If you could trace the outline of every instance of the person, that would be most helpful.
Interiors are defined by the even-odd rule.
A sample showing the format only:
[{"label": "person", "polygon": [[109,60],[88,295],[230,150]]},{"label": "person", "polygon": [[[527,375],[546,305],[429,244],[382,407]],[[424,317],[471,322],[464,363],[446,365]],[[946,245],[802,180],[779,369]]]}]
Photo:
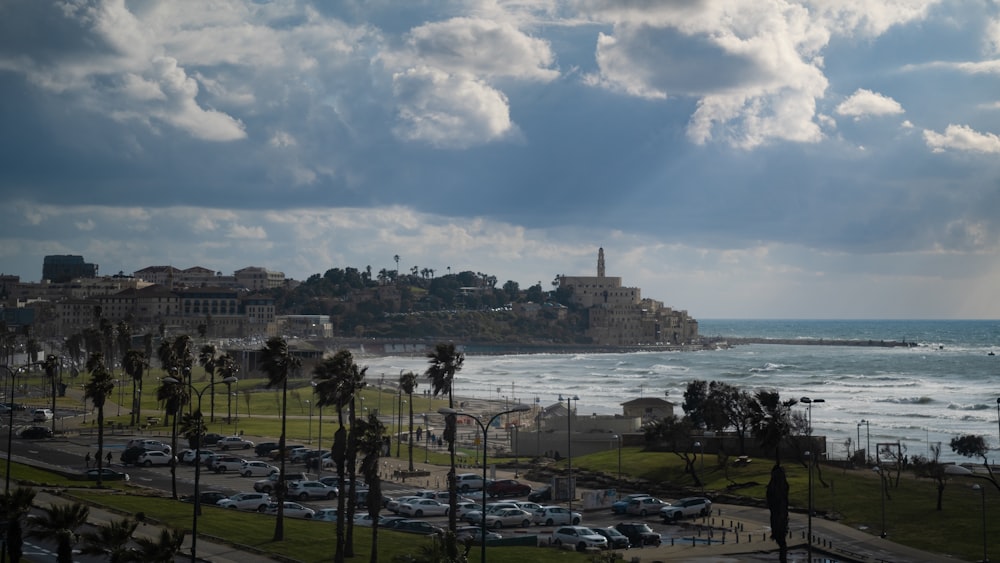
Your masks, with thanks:
[{"label": "person", "polygon": [[113,457],[112,452],[109,451],[107,454],[106,458],[108,466],[110,466],[112,462]]},{"label": "person", "polygon": [[89,451],[88,451],[85,456],[85,460],[86,468],[90,468],[91,459],[91,455]]}]

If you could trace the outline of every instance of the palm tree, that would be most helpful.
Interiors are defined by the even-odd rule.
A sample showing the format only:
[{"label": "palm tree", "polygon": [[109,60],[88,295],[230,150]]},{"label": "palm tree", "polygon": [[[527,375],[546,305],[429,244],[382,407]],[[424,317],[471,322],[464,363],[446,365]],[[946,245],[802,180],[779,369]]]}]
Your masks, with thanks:
[{"label": "palm tree", "polygon": [[797,401],[793,399],[781,401],[778,391],[759,390],[755,393],[753,406],[752,423],[753,432],[765,452],[774,448],[776,461],[771,471],[770,480],[766,489],[766,500],[770,512],[771,538],[779,545],[779,561],[783,563],[787,562],[787,540],[789,523],[788,510],[789,486],[784,468],[781,464],[780,444],[791,432],[791,422],[790,409]]},{"label": "palm tree", "polygon": [[130,424],[135,425],[139,423],[141,412],[141,407],[142,379],[146,369],[148,368],[148,360],[144,351],[133,349],[129,349],[124,353],[122,365],[123,369],[131,378],[133,382],[132,413],[130,420]]},{"label": "palm tree", "polygon": [[[369,488],[369,498],[374,499],[381,498],[380,459],[385,437],[385,429],[375,414],[370,414],[367,420],[359,419],[354,422],[358,428],[358,439],[357,444],[359,453],[363,454],[361,465],[361,472]],[[372,520],[372,537],[370,563],[378,563],[378,524],[381,502],[367,502],[368,513]]]},{"label": "palm tree", "polygon": [[[198,358],[199,364],[203,367],[210,378],[210,384],[214,386],[215,380],[215,373],[218,359],[217,356],[218,351],[215,345],[211,344],[206,344],[201,347],[200,353]],[[214,388],[210,394],[210,422],[214,422]]]},{"label": "palm tree", "polygon": [[111,521],[105,524],[98,525],[95,530],[80,534],[84,544],[80,551],[84,554],[98,556],[105,556],[108,563],[124,563],[138,559],[135,550],[129,546],[132,539],[132,535],[140,522],[127,518]]},{"label": "palm tree", "polygon": [[[356,425],[352,423],[350,433],[345,431],[344,408],[348,407],[350,420],[354,421],[354,397],[364,386],[364,379],[367,368],[359,369],[349,350],[340,350],[334,356],[325,358],[313,368],[316,381],[315,392],[318,396],[316,403],[319,407],[333,405],[337,408],[339,428],[335,436],[333,458],[337,466],[338,482],[341,491],[348,491],[338,496],[338,512],[346,515],[345,519],[337,519],[337,542],[335,560],[339,563],[347,556],[353,556],[353,515],[356,508],[356,481],[354,477],[356,454],[350,451],[356,440]],[[347,504],[345,513],[345,495]]]},{"label": "palm tree", "polygon": [[91,400],[93,404],[97,409],[98,439],[96,462],[98,471],[97,482],[99,488],[102,484],[103,451],[104,437],[104,406],[107,398],[112,392],[114,388],[114,381],[111,374],[105,366],[102,354],[94,353],[88,360],[86,367],[92,376],[84,386],[84,397]]},{"label": "palm tree", "polygon": [[75,530],[85,524],[89,515],[89,508],[79,503],[57,503],[47,507],[40,507],[44,514],[29,516],[28,524],[31,528],[27,537],[55,541],[57,545],[57,563],[73,563],[73,545],[76,535]]},{"label": "palm tree", "polygon": [[231,406],[232,400],[231,383],[226,382],[225,380],[229,378],[234,377],[240,372],[240,366],[236,359],[227,352],[219,356],[215,362],[215,370],[222,379],[227,385],[227,421],[231,424]]},{"label": "palm tree", "polygon": [[181,530],[161,528],[159,539],[155,540],[143,537],[135,538],[135,542],[137,545],[135,552],[139,560],[148,563],[173,563],[176,555],[180,552],[185,535],[184,531]]},{"label": "palm tree", "polygon": [[409,416],[408,441],[409,471],[414,471],[412,430],[413,420],[413,393],[418,386],[417,375],[412,372],[401,373],[399,381],[400,389],[408,395],[409,403]]},{"label": "palm tree", "polygon": [[285,339],[278,337],[272,337],[267,341],[265,346],[261,351],[261,367],[268,377],[267,388],[281,387],[282,391],[281,418],[281,432],[279,440],[279,448],[282,453],[280,465],[280,477],[276,489],[276,499],[278,508],[273,541],[282,541],[284,537],[284,502],[286,490],[285,480],[286,476],[285,468],[287,455],[285,455],[287,402],[287,384],[289,375],[301,367],[301,359],[294,356],[290,353]]},{"label": "palm tree", "polygon": [[[464,362],[464,354],[458,351],[453,343],[438,343],[433,351],[427,354],[430,364],[424,375],[430,380],[434,396],[445,394],[448,398],[449,408],[454,408],[453,381],[456,373],[461,370]],[[458,557],[457,546],[455,539],[455,534],[457,526],[457,484],[455,478],[455,468],[456,460],[455,453],[456,417],[448,415],[443,438],[448,442],[450,458],[450,467],[448,475],[449,499],[449,510],[448,515],[449,533],[447,537],[447,550],[449,557],[453,560]]]},{"label": "palm tree", "polygon": [[[53,414],[56,409],[56,401],[57,393],[56,389],[59,372],[61,367],[61,363],[59,357],[49,353],[42,365],[45,372],[50,381],[52,397],[52,403],[51,407]],[[55,421],[55,416],[52,419],[52,432],[55,433],[56,426]]]},{"label": "palm tree", "polygon": [[[157,400],[164,406],[165,416],[172,417],[172,428],[171,453],[177,452],[177,431],[178,423],[177,418],[184,405],[190,401],[188,387],[182,384],[165,382],[161,381],[160,385],[157,389]],[[171,463],[172,498],[177,500],[176,463]],[[180,381],[176,376],[176,369],[170,369],[171,376]]]},{"label": "palm tree", "polygon": [[6,547],[11,563],[18,563],[22,555],[23,535],[21,521],[31,508],[35,495],[35,491],[28,487],[19,487],[0,497],[0,515],[6,522]]}]

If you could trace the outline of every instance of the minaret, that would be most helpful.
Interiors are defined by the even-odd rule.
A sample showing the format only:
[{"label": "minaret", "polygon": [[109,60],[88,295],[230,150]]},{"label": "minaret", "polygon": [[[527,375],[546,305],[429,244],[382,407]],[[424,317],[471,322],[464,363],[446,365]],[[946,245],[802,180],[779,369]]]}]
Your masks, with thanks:
[{"label": "minaret", "polygon": [[599,248],[597,268],[597,277],[601,278],[605,277],[605,267],[604,252],[603,247]]}]

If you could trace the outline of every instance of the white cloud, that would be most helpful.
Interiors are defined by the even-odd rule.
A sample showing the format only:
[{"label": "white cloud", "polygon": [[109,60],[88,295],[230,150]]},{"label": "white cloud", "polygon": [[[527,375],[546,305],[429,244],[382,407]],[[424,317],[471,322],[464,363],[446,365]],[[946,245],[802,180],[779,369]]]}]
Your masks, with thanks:
[{"label": "white cloud", "polygon": [[1000,136],[990,133],[980,133],[965,125],[952,125],[948,126],[943,134],[930,130],[924,130],[924,138],[927,145],[935,152],[943,152],[948,149],[989,154],[995,154],[1000,153]]},{"label": "white cloud", "polygon": [[848,116],[859,119],[871,116],[894,115],[905,113],[902,106],[892,98],[864,89],[859,88],[856,92],[836,107],[836,112],[840,115]]}]

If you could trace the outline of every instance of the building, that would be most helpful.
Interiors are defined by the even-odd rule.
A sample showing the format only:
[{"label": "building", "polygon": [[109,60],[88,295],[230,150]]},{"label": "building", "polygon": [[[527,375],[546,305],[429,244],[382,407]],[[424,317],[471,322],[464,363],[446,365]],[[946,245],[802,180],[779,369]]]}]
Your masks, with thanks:
[{"label": "building", "polygon": [[43,264],[42,279],[47,280],[53,283],[65,283],[77,278],[92,278],[97,277],[98,265],[90,263],[85,263],[83,257],[78,255],[49,255],[44,257]]},{"label": "building", "polygon": [[235,279],[239,287],[255,291],[277,288],[285,285],[285,276],[283,272],[273,271],[265,268],[252,266],[238,270],[234,273]]},{"label": "building", "polygon": [[559,276],[560,287],[571,290],[571,302],[586,309],[588,313],[588,325],[587,334],[595,344],[612,346],[679,345],[693,342],[698,336],[698,323],[684,311],[676,311],[655,300],[642,298],[640,288],[622,286],[622,277],[606,276],[604,251],[601,247],[598,252],[597,276]]}]

